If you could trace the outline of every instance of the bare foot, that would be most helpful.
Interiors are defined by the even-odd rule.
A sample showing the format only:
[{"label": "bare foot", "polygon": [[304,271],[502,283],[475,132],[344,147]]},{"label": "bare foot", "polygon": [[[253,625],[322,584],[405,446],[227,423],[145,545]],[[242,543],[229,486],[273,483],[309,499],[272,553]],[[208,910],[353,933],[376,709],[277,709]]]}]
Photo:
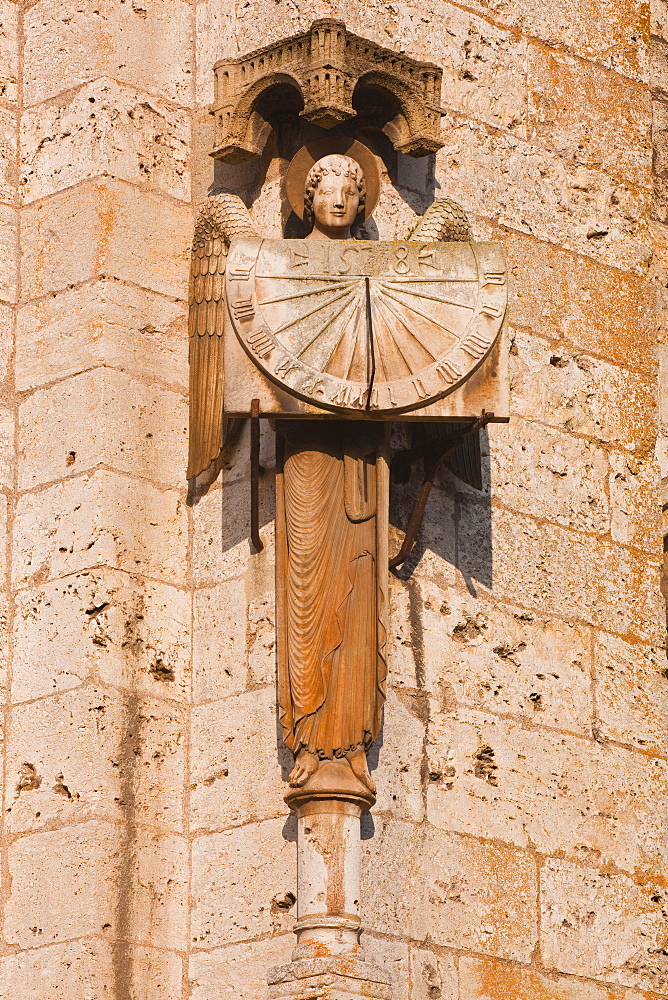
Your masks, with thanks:
[{"label": "bare foot", "polygon": [[348,759],[352,770],[355,775],[372,793],[376,793],[376,786],[369,772],[366,754],[364,751],[358,751],[350,756]]},{"label": "bare foot", "polygon": [[317,770],[319,765],[318,757],[303,749],[298,755],[288,780],[291,787],[302,787]]}]

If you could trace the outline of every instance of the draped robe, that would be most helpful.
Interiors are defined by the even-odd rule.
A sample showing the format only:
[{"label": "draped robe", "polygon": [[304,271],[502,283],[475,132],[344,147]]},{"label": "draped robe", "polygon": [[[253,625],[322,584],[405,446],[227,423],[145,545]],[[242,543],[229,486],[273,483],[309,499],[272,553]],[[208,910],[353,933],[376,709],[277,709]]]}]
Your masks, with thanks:
[{"label": "draped robe", "polygon": [[304,748],[321,759],[332,759],[359,750],[367,751],[379,734],[386,675],[384,651],[387,562],[387,467],[383,452],[384,430],[344,421],[295,422],[279,424],[279,437],[284,438],[283,454],[279,457],[277,511],[277,587],[279,618],[279,713],[285,743],[296,755]]}]

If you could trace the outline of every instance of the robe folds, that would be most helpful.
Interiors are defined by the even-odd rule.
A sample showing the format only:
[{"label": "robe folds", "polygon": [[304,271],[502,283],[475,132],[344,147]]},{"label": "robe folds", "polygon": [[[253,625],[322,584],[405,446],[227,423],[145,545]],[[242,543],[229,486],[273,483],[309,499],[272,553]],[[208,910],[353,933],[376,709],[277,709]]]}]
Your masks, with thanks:
[{"label": "robe folds", "polygon": [[386,623],[388,470],[384,455],[384,429],[345,421],[282,421],[277,428],[282,444],[278,465],[277,530],[277,599],[279,618],[279,714],[285,744],[297,755],[304,748],[321,759],[333,759],[360,750],[367,751],[379,735],[386,677],[385,649]]}]

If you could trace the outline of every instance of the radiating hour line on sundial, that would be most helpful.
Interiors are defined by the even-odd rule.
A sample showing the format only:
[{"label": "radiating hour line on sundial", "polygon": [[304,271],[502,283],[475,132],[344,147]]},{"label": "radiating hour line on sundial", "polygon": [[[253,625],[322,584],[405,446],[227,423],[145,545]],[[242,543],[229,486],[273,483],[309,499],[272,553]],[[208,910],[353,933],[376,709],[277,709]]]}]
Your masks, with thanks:
[{"label": "radiating hour line on sundial", "polygon": [[[317,305],[312,309],[302,313],[282,326],[272,332],[276,336],[305,319],[306,319],[325,308],[331,305],[341,298],[340,292],[336,291],[330,299]],[[349,291],[343,294],[346,296],[353,293]]]},{"label": "radiating hour line on sundial", "polygon": [[406,277],[387,275],[381,279],[386,282],[399,283],[404,283],[408,280],[412,283],[418,282],[423,283],[445,282],[452,283],[478,283],[478,278],[450,278],[443,276],[427,277],[410,275],[408,278]]},{"label": "radiating hour line on sundial", "polygon": [[350,291],[343,297],[344,301],[340,308],[332,315],[328,317],[324,324],[322,324],[304,347],[300,349],[296,356],[301,358],[306,351],[316,342],[329,326],[333,325],[341,314],[350,304],[355,302],[355,291]]},{"label": "radiating hour line on sundial", "polygon": [[340,330],[340,333],[330,351],[327,357],[320,366],[322,371],[327,371],[334,355],[342,342],[351,319],[354,313],[358,312],[358,319],[362,301],[358,298],[352,300],[350,304],[353,307],[349,315],[345,317]]},{"label": "radiating hour line on sundial", "polygon": [[[390,286],[395,293],[427,299],[438,302],[440,304],[453,306],[471,311],[475,311],[475,306],[470,305],[423,292],[418,295],[409,289],[394,285],[396,286]],[[378,286],[385,291],[390,291],[385,286],[385,282],[380,281]]]},{"label": "radiating hour line on sundial", "polygon": [[[332,289],[330,285],[324,285],[318,288],[302,290],[282,296],[271,298],[263,298],[260,303],[262,305],[275,304],[298,298],[308,298],[308,296],[318,294],[326,291],[331,293]],[[352,280],[340,282],[346,291],[355,282]]]},{"label": "radiating hour line on sundial", "polygon": [[425,319],[445,332],[450,335],[453,339],[457,340],[457,335],[451,330],[433,317],[421,310],[416,306],[404,302],[388,289],[384,289],[384,293],[388,298],[392,299],[405,308],[406,308]]},{"label": "radiating hour line on sundial", "polygon": [[[381,310],[388,309],[408,332],[411,337],[422,347],[423,346],[404,321],[394,309],[387,303],[380,299],[377,303],[381,308]],[[402,358],[409,372],[412,374],[415,370],[396,336],[391,332],[391,339]],[[425,352],[434,360],[436,359],[427,348],[424,348]],[[387,328],[392,331],[392,327],[386,323]]]},{"label": "radiating hour line on sundial", "polygon": [[378,335],[377,331],[384,327],[388,332],[392,340],[392,332],[381,310],[379,310],[376,302],[372,299],[371,306],[374,319],[374,340],[376,348],[375,353],[375,360],[379,370],[377,373],[378,380],[384,382],[388,380],[387,369],[385,363],[384,353],[382,348],[385,338]]}]

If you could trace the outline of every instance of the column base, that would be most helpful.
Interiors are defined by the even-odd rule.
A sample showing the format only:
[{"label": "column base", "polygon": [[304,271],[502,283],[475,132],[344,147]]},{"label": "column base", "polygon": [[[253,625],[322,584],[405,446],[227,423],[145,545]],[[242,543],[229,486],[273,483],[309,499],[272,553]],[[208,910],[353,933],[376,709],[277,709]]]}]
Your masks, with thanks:
[{"label": "column base", "polygon": [[367,1000],[391,1000],[392,993],[390,977],[377,966],[355,957],[327,957],[300,959],[283,966],[270,969],[268,975],[268,1000],[356,1000],[360,998]]}]

